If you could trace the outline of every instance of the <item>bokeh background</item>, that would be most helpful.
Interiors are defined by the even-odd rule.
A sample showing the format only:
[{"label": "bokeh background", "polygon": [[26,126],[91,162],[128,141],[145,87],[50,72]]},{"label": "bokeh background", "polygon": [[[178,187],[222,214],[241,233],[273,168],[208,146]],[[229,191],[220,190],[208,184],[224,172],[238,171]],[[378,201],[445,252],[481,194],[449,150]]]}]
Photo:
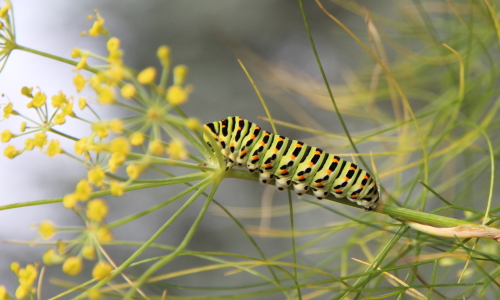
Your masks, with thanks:
[{"label": "bokeh background", "polygon": [[[186,64],[191,69],[188,81],[195,87],[189,101],[183,108],[188,115],[199,118],[205,123],[236,115],[257,122],[269,130],[270,126],[256,117],[266,115],[251,85],[237,62],[237,58],[242,59],[254,76],[266,99],[274,118],[295,123],[302,113],[310,115],[329,132],[342,133],[338,121],[332,113],[312,106],[307,100],[280,84],[285,79],[270,71],[282,66],[295,70],[296,79],[304,78],[304,82],[318,80],[316,93],[326,93],[308,40],[297,1],[283,0],[251,1],[220,0],[214,1],[128,1],[73,1],[59,0],[45,1],[13,0],[18,44],[69,58],[73,47],[90,50],[96,53],[105,53],[105,38],[80,37],[81,32],[89,29],[92,22],[85,19],[96,8],[106,20],[106,26],[112,35],[121,38],[125,64],[140,70],[149,66],[157,66],[156,49],[161,45],[171,46],[173,64]],[[61,155],[51,159],[36,150],[12,160],[0,157],[0,205],[62,196],[72,191],[75,183],[86,175],[83,166]],[[49,95],[56,94],[59,90],[74,95],[73,79],[73,67],[20,51],[14,51],[0,74],[0,92],[18,107],[24,106],[28,99],[19,94],[22,86],[38,86]],[[323,14],[312,1],[304,1],[310,24],[329,79],[333,82],[342,82],[342,75],[347,70],[354,70],[361,62],[362,50]],[[51,220],[58,225],[82,225],[74,215],[59,204],[0,211],[0,240],[5,241],[33,241],[37,233],[31,227],[43,220]],[[197,235],[188,248],[192,250],[236,252],[241,254],[256,255],[247,240],[230,219],[217,215],[215,210],[205,218]],[[165,200],[179,190],[175,186],[131,193],[120,199],[108,198],[111,209],[109,220],[122,217]],[[8,268],[12,260],[24,264],[39,260],[46,247],[1,243],[0,248],[0,284],[6,285],[10,292],[17,286],[17,279]],[[226,180],[215,198],[227,206],[260,207],[265,187],[255,183]],[[145,240],[182,204],[177,203],[138,221],[125,226],[114,232],[116,239]],[[201,202],[194,205],[160,238],[161,242],[177,245],[193,221],[201,206]],[[330,214],[317,210],[296,214],[297,227],[305,228],[335,220]],[[325,3],[328,9],[349,26],[363,30],[364,20],[330,3]],[[256,239],[269,256],[290,248],[290,239]],[[179,284],[208,286],[220,283],[220,277],[213,278],[201,274],[176,280]],[[108,248],[116,262],[122,262],[134,249]],[[172,269],[204,264],[191,258],[177,260],[167,266]],[[17,132],[21,121],[17,117],[0,122],[1,130],[8,128]],[[278,126],[281,134],[295,139],[308,138],[306,134]],[[286,216],[272,219],[271,227],[288,228],[290,219]],[[56,266],[47,271],[46,278],[65,277]],[[56,294],[60,289],[45,283],[44,298]],[[80,123],[74,123],[74,134],[83,134],[90,129]],[[236,276],[225,277],[224,285],[238,284],[242,277]],[[259,218],[241,219],[246,226],[262,224]],[[287,204],[285,194],[276,194],[274,204]],[[104,117],[118,116],[124,112],[103,110]],[[369,9],[384,10],[388,1],[377,1],[377,6]],[[147,255],[162,255],[160,251],[150,251]],[[322,142],[333,146],[334,141]],[[371,1],[361,5],[372,6]]]}]

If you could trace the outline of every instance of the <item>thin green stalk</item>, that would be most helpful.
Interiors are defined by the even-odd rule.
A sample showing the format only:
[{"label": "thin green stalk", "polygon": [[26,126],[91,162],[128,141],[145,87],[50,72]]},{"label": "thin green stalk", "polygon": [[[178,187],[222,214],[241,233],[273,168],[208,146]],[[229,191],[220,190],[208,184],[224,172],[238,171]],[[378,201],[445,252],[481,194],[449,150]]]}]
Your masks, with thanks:
[{"label": "thin green stalk", "polygon": [[116,269],[109,276],[104,279],[100,281],[85,293],[73,298],[75,300],[82,299],[87,296],[90,290],[96,290],[100,288],[106,284],[116,276],[122,272],[134,262],[136,258],[140,256],[166,229],[188,208],[199,196],[212,182],[212,178],[207,178],[203,181],[204,185],[199,189],[185,202],[181,208],[180,208],[145,242]]},{"label": "thin green stalk", "polygon": [[[47,53],[30,48],[26,47],[16,44],[14,48],[20,50],[35,54],[44,57],[57,61],[58,61],[75,66],[77,66],[78,62],[58,56]],[[96,74],[100,71],[98,69],[87,66],[81,68],[95,74]]]},{"label": "thin green stalk", "polygon": [[207,183],[204,181],[200,181],[176,195],[171,198],[156,205],[140,212],[118,220],[108,224],[107,227],[111,229],[117,227],[121,226],[127,223],[140,218],[148,214],[156,211],[165,206],[170,204],[174,202],[193,191],[197,189]]},{"label": "thin green stalk", "polygon": [[258,88],[253,79],[241,60],[239,58],[238,60],[239,63],[246,75],[253,87],[262,105],[271,124],[274,134],[278,135],[278,132],[273,121],[272,115],[271,114]]},{"label": "thin green stalk", "polygon": [[[218,183],[215,182],[209,195],[198,215],[188,232],[185,236],[183,240],[179,245],[173,252],[166,256],[162,259],[154,264],[150,267],[143,273],[141,275],[127,293],[124,298],[125,300],[129,300],[133,298],[137,289],[144,283],[146,282],[148,278],[164,265],[168,263],[176,257],[185,249],[198,229],[198,227],[206,212],[218,187]],[[199,196],[205,188],[201,188],[195,195]],[[193,197],[193,201],[197,198]]]},{"label": "thin green stalk", "polygon": [[[297,260],[295,242],[295,230],[294,221],[293,206],[291,194],[291,190],[288,190],[288,200],[290,213],[290,217],[291,237],[293,258],[293,260],[294,265],[298,264],[297,263]],[[294,273],[293,273],[296,280],[298,280],[297,277],[297,269],[295,265],[294,267]]]}]

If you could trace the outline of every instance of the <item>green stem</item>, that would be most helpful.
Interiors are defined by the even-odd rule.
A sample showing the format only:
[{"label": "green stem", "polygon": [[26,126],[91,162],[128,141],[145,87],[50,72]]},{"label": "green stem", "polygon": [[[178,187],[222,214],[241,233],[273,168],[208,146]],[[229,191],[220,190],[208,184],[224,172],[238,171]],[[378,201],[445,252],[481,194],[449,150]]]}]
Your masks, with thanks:
[{"label": "green stem", "polygon": [[[416,222],[442,227],[454,227],[465,224],[476,225],[477,224],[462,220],[442,216],[405,208],[389,205],[385,205],[381,203],[377,208],[376,212],[384,214],[399,220],[410,220]],[[232,169],[224,173],[226,178],[235,178],[258,182],[258,174],[253,174],[243,170]],[[329,195],[326,199],[356,208],[361,208],[358,205],[346,199],[340,199],[336,198],[332,195]],[[292,185],[288,189],[293,190]],[[311,191],[308,193],[312,195]]]},{"label": "green stem", "polygon": [[[146,183],[135,184],[128,186],[123,190],[130,191],[148,188],[169,185],[186,182],[188,180],[200,180],[210,175],[210,173],[200,172],[178,177],[172,178],[163,179]],[[40,200],[16,203],[0,206],[0,211],[5,210],[18,208],[23,207],[34,206],[62,202],[64,197],[55,198]],[[110,190],[104,190],[91,193],[91,198],[99,197],[109,195],[111,194]]]},{"label": "green stem", "polygon": [[211,179],[207,178],[204,182],[203,186],[199,189],[185,202],[181,208],[176,211],[172,217],[168,220],[138,249],[123,262],[118,268],[114,270],[112,274],[95,285],[89,290],[85,293],[78,296],[73,299],[77,300],[82,299],[87,296],[88,292],[98,289],[106,284],[116,276],[122,273],[124,269],[128,267],[165,231],[198,197],[211,183]]},{"label": "green stem", "polygon": [[[78,62],[58,56],[43,52],[33,49],[16,44],[13,48],[31,53],[44,57],[58,61],[75,66],[78,65]],[[96,74],[100,71],[96,69],[88,66],[86,66],[81,69],[83,69]]]},{"label": "green stem", "polygon": [[[198,227],[206,212],[217,189],[217,184],[214,184],[208,198],[206,199],[205,203],[193,224],[183,240],[179,245],[174,251],[155,263],[142,274],[137,280],[126,295],[125,295],[124,299],[132,299],[136,291],[142,284],[146,282],[149,277],[163,266],[174,259],[180,253],[186,248],[189,243],[196,232]],[[191,201],[193,201],[202,193],[206,186],[197,191],[193,196]]]}]

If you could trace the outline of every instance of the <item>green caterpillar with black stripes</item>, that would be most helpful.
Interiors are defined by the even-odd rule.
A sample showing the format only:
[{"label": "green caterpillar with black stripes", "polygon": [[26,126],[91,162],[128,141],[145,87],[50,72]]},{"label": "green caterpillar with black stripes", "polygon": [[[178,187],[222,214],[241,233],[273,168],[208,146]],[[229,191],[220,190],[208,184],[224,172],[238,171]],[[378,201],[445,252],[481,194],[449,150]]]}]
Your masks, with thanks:
[{"label": "green caterpillar with black stripes", "polygon": [[227,170],[233,166],[246,167],[249,172],[258,171],[260,182],[267,185],[273,178],[277,187],[281,192],[293,183],[294,191],[299,195],[303,195],[311,188],[315,197],[320,200],[331,194],[338,198],[346,198],[369,211],[374,210],[379,199],[379,194],[376,181],[372,175],[361,169],[356,164],[344,160],[337,156],[327,153],[316,147],[309,146],[302,142],[264,131],[256,124],[236,116],[203,125],[206,131],[203,137],[208,145],[214,150],[206,134],[211,133],[226,163]]}]

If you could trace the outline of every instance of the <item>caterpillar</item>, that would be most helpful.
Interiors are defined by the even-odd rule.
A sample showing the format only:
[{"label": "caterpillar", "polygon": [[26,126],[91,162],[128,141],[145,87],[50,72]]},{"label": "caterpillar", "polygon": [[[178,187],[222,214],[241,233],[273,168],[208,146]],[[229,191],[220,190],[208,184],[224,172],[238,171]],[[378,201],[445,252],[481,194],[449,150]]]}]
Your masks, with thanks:
[{"label": "caterpillar", "polygon": [[299,195],[303,195],[311,188],[315,197],[320,200],[326,197],[331,193],[337,198],[346,198],[369,211],[374,210],[379,199],[379,194],[376,182],[372,175],[361,169],[356,164],[344,160],[337,156],[325,152],[319,148],[310,146],[302,142],[267,132],[254,123],[236,116],[205,124],[204,140],[213,151],[215,151],[206,134],[211,134],[221,152],[226,164],[226,170],[234,166],[246,167],[249,172],[259,171],[259,179],[261,183],[268,184],[273,178],[278,189],[282,191],[292,184],[295,192]]}]

